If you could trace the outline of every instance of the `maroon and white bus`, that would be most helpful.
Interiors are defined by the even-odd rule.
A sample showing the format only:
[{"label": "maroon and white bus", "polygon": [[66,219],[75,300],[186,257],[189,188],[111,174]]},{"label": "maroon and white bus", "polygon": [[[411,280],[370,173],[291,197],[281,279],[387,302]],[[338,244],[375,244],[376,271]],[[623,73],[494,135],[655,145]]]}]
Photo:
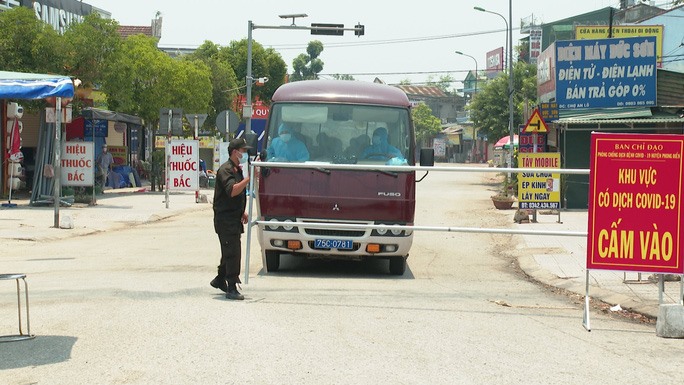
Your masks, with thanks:
[{"label": "maroon and white bus", "polygon": [[[404,229],[369,229],[319,228],[304,226],[270,225],[266,222],[313,222],[331,224],[384,225],[414,225],[416,171],[408,167],[406,171],[385,171],[372,168],[379,165],[415,165],[416,145],[409,100],[403,91],[393,86],[354,81],[311,80],[286,84],[277,89],[272,98],[272,104],[261,159],[304,163],[315,168],[263,167],[258,182],[258,215],[263,224],[258,225],[258,237],[268,271],[277,271],[280,265],[280,256],[285,253],[308,257],[361,260],[367,258],[388,258],[391,274],[403,275],[412,242],[413,233]],[[304,142],[308,155],[295,160],[274,155],[273,149],[284,145],[276,139],[285,126],[294,141]],[[353,164],[367,166],[362,169],[333,169],[325,167],[332,164]],[[433,155],[427,150],[424,165],[433,165]],[[301,145],[296,152],[303,153]]]}]

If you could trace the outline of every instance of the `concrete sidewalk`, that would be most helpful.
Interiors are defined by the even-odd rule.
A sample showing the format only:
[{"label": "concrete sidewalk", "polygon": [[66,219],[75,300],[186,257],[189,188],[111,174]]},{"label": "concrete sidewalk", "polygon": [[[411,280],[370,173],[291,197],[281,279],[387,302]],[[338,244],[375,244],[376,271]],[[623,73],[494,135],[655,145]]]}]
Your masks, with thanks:
[{"label": "concrete sidewalk", "polygon": [[[78,236],[161,220],[191,210],[211,210],[210,203],[195,203],[195,192],[175,192],[170,194],[169,209],[165,204],[165,194],[161,192],[150,192],[147,188],[108,190],[97,198],[97,205],[75,204],[71,207],[60,207],[59,214],[61,220],[68,218],[74,224],[72,229],[53,228],[55,215],[53,206],[31,207],[27,199],[12,199],[17,207],[0,209],[0,239],[38,241]],[[572,291],[583,296],[585,292],[586,237],[519,235],[521,241],[516,252],[522,269],[533,278],[546,284]],[[590,274],[590,297],[656,318],[658,313],[658,283],[649,280],[648,274],[641,274],[641,278],[635,273],[593,270]],[[538,215],[538,223],[513,224],[512,218],[514,211],[510,210],[510,215],[501,216],[507,220],[500,226],[530,230],[552,230],[587,231],[587,211],[561,211],[559,224],[557,215]],[[666,282],[664,303],[677,303],[680,291],[680,282]],[[204,189],[200,192],[212,200],[213,190]]]},{"label": "concrete sidewalk", "polygon": [[[161,220],[189,210],[211,210],[211,205],[206,203],[196,203],[195,192],[173,192],[169,194],[169,207],[166,208],[164,192],[150,192],[149,187],[108,190],[98,196],[96,205],[76,203],[69,207],[60,206],[58,215],[60,224],[70,221],[74,228],[55,228],[55,210],[53,205],[45,206],[29,206],[29,199],[12,199],[12,203],[17,207],[0,207],[0,239],[9,239],[35,241],[58,239],[79,236]],[[199,194],[206,194],[210,200],[214,190],[202,189]]]},{"label": "concrete sidewalk", "polygon": [[[535,279],[549,285],[569,290],[584,296],[586,289],[586,271],[587,241],[586,237],[521,235],[522,239],[518,252],[520,266],[524,271]],[[590,285],[589,296],[613,305],[620,305],[621,308],[657,318],[659,305],[658,284],[654,277],[647,273],[642,273],[602,270],[591,270],[589,276]],[[560,211],[560,223],[558,215],[537,215],[537,223],[512,224],[518,229],[545,231],[579,231],[586,232],[588,228],[588,211]],[[665,282],[663,303],[677,303],[680,292],[680,282]]]}]

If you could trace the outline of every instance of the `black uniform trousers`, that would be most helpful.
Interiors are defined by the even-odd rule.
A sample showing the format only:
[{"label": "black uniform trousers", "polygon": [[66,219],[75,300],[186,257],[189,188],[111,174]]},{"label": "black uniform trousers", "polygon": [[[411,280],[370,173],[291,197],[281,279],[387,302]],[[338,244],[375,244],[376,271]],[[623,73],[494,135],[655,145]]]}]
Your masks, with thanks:
[{"label": "black uniform trousers", "polygon": [[218,276],[225,278],[229,285],[241,283],[239,278],[241,263],[241,233],[236,234],[218,234],[221,250],[221,257],[220,264],[218,267]]}]

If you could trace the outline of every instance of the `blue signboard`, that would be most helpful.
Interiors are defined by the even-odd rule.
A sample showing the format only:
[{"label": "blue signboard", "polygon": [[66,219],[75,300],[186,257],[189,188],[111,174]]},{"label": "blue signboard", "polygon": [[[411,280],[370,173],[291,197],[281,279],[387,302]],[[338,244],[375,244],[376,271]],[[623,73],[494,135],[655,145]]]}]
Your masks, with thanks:
[{"label": "blue signboard", "polygon": [[84,126],[84,137],[93,137],[93,126],[95,129],[95,137],[108,137],[108,120],[90,119],[85,119]]},{"label": "blue signboard", "polygon": [[648,107],[656,105],[656,37],[642,37],[563,41],[556,41],[556,93],[557,103],[560,110],[567,109],[625,107]]},{"label": "blue signboard", "polygon": [[[258,139],[257,146],[257,152],[261,152],[262,150],[265,139],[264,137],[267,119],[251,119],[251,128],[252,132],[256,134]],[[245,123],[241,123],[237,128],[236,137],[241,137],[245,129]]]}]

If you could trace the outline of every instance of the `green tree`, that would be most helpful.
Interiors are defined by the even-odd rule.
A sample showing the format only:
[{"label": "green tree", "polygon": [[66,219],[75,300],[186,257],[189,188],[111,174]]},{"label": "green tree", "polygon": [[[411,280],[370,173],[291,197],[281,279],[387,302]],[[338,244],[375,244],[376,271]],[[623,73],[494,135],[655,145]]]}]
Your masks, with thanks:
[{"label": "green tree", "polygon": [[415,130],[416,132],[416,140],[418,145],[425,143],[429,139],[441,132],[441,121],[433,115],[432,110],[425,103],[419,103],[418,105],[412,108],[411,112]]},{"label": "green tree", "polygon": [[86,16],[81,23],[72,23],[63,35],[65,48],[67,54],[65,66],[67,73],[80,79],[84,87],[90,88],[102,82],[105,67],[115,51],[119,50],[122,40],[117,31],[118,24],[115,20],[103,19],[97,12]]},{"label": "green tree", "polygon": [[[508,86],[508,74],[503,74],[488,82],[484,87],[474,98],[469,107],[471,119],[477,128],[491,140],[496,140],[509,134]],[[514,80],[514,128],[523,123],[523,107],[526,100],[532,104],[536,103],[536,66],[519,61],[515,63],[513,70]]]},{"label": "green tree", "polygon": [[169,88],[170,94],[170,105],[183,108],[185,113],[207,113],[210,109],[212,93],[211,74],[210,68],[204,63],[200,61],[178,60],[172,60],[171,65],[172,72],[171,83]]},{"label": "green tree", "polygon": [[211,89],[211,104],[205,124],[206,127],[213,127],[218,113],[231,107],[233,99],[240,93],[236,76],[234,71],[230,64],[219,56],[220,46],[206,40],[195,52],[184,57],[184,60],[198,60],[207,65],[210,71]]},{"label": "green tree", "polygon": [[324,64],[322,60],[318,58],[324,49],[322,42],[315,40],[308,43],[307,50],[306,48],[307,53],[298,55],[293,61],[293,72],[290,79],[292,81],[308,80],[313,79],[318,79],[318,74],[322,71]]},{"label": "green tree", "polygon": [[428,76],[427,81],[427,86],[433,86],[437,87],[441,90],[446,94],[450,94],[451,93],[450,89],[455,79],[449,74],[441,76],[435,81],[432,75]]},{"label": "green tree", "polygon": [[349,80],[354,81],[355,79],[352,75],[346,74],[333,74],[332,77],[337,80]]},{"label": "green tree", "polygon": [[16,7],[0,13],[0,62],[0,68],[6,71],[45,73],[56,73],[66,75],[64,66],[65,58],[65,52],[61,37],[52,27],[36,18],[32,9],[24,7]]},{"label": "green tree", "polygon": [[[253,41],[252,44],[252,74],[253,78],[259,78],[266,77],[270,80],[262,86],[258,87],[253,87],[252,92],[253,97],[258,98],[266,104],[270,104],[271,97],[277,88],[284,83],[287,71],[287,67],[280,54],[272,48],[264,49],[262,45]],[[231,41],[228,47],[222,47],[219,52],[219,58],[228,62],[231,66],[234,72],[238,82],[238,86],[242,87],[246,85],[247,49],[248,43],[247,38],[239,41]]]},{"label": "green tree", "polygon": [[159,111],[162,107],[182,108],[187,112],[203,113],[208,110],[211,97],[210,71],[205,64],[200,66],[180,60],[174,60],[156,48],[156,39],[141,35],[133,35],[124,40],[121,49],[114,53],[101,88],[106,95],[109,108],[115,110],[136,115],[154,124],[159,120]]}]

